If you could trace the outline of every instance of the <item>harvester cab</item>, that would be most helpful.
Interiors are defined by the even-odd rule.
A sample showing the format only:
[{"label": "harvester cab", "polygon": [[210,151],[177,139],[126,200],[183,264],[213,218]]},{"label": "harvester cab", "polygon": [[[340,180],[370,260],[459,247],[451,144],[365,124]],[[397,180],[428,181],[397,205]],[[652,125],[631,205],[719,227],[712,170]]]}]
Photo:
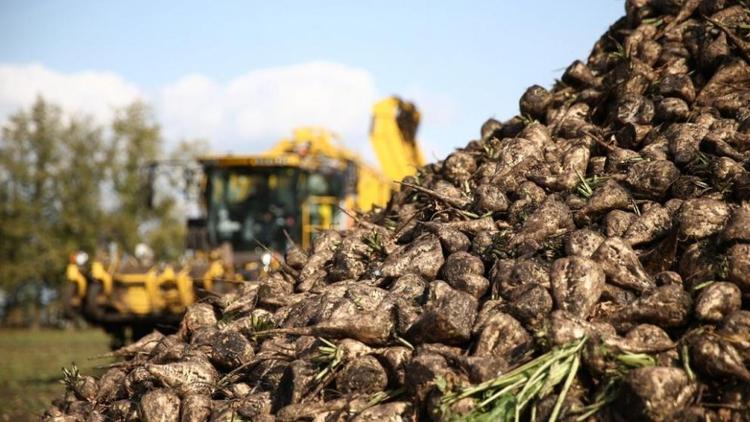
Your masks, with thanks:
[{"label": "harvester cab", "polygon": [[420,115],[415,106],[397,97],[389,97],[374,104],[370,132],[370,139],[381,167],[381,171],[367,164],[356,154],[340,145],[336,136],[325,129],[310,127],[296,129],[291,137],[283,139],[266,152],[258,155],[220,155],[200,158],[205,179],[203,200],[204,218],[189,221],[188,248],[199,252],[223,246],[230,249],[231,260],[244,279],[253,280],[263,275],[276,260],[271,256],[283,253],[293,242],[306,249],[310,247],[316,234],[323,230],[349,227],[353,222],[346,210],[368,211],[387,202],[393,182],[413,173],[425,162],[415,138]]},{"label": "harvester cab", "polygon": [[293,136],[282,140],[266,153],[251,156],[227,155],[201,158],[206,179],[205,202],[205,218],[202,224],[192,223],[193,230],[206,230],[203,236],[192,234],[189,238],[206,238],[211,248],[225,243],[231,246],[236,267],[242,268],[252,261],[267,267],[270,251],[283,253],[292,241],[308,247],[316,233],[322,229],[346,227],[348,217],[340,209],[354,209],[369,210],[373,204],[384,204],[389,192],[389,185],[386,179],[351,153],[335,144],[334,135],[324,129],[314,128],[301,128],[294,131]]}]

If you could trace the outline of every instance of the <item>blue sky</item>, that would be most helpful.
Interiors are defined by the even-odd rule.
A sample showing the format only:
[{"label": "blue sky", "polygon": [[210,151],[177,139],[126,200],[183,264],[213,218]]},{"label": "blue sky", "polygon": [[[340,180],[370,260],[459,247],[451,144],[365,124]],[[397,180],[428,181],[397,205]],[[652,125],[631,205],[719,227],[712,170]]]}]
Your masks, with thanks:
[{"label": "blue sky", "polygon": [[622,0],[427,2],[364,1],[180,2],[152,1],[14,1],[0,1],[0,80],[0,115],[28,102],[32,91],[49,91],[51,97],[72,110],[106,117],[107,110],[139,95],[152,103],[170,141],[185,137],[208,137],[216,151],[257,152],[310,115],[311,123],[332,125],[352,148],[366,150],[368,104],[378,97],[395,93],[415,100],[424,113],[420,135],[429,158],[439,158],[477,135],[480,124],[488,117],[508,118],[517,112],[517,99],[530,84],[550,85],[573,59],[586,57],[597,38],[624,12]]}]

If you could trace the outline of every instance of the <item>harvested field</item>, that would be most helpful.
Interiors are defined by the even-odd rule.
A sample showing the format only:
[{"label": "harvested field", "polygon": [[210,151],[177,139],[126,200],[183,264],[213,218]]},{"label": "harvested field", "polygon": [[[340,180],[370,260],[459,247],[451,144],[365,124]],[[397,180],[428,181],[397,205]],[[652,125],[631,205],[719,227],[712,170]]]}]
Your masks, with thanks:
[{"label": "harvested field", "polygon": [[100,372],[94,367],[110,362],[106,359],[92,360],[88,358],[109,352],[109,339],[102,330],[81,330],[71,331],[43,329],[37,330],[0,329],[0,396],[0,421],[17,421],[38,420],[52,399],[63,393],[65,388],[60,382],[63,367],[70,368],[73,361],[83,372],[96,374]]}]

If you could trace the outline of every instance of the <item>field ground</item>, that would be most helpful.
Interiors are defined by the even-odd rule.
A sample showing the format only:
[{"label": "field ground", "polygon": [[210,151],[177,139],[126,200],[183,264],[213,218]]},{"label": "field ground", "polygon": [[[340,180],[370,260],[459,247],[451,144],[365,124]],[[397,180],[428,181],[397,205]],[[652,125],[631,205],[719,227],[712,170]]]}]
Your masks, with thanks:
[{"label": "field ground", "polygon": [[1,329],[0,334],[0,422],[11,421],[16,422],[37,420],[52,399],[61,395],[65,388],[59,381],[62,375],[62,367],[70,368],[74,362],[83,374],[94,374],[100,372],[95,368],[107,363],[107,359],[91,359],[109,351],[107,335],[102,331],[94,329],[78,330],[21,330]]}]

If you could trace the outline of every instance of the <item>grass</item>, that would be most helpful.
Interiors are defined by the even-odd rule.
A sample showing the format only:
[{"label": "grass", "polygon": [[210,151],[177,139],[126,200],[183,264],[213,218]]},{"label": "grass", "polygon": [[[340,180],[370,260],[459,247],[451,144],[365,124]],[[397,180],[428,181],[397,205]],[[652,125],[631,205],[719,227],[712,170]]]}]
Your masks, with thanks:
[{"label": "grass", "polygon": [[324,338],[318,338],[325,346],[318,346],[319,354],[313,359],[322,365],[314,378],[315,382],[320,382],[328,375],[334,372],[343,361],[343,350],[334,343]]},{"label": "grass", "polygon": [[590,198],[593,194],[595,189],[601,184],[609,178],[605,176],[601,177],[595,175],[589,178],[585,178],[576,168],[575,172],[579,180],[579,182],[576,187],[576,191],[577,191],[579,195],[585,198]]},{"label": "grass", "polygon": [[99,374],[95,367],[108,363],[103,359],[93,360],[92,357],[109,352],[109,339],[103,331],[91,329],[87,330],[21,330],[1,329],[0,334],[0,397],[0,421],[12,421],[16,422],[37,420],[53,399],[62,396],[65,387],[61,382],[63,375],[62,367],[70,368],[74,363],[84,375]]},{"label": "grass", "polygon": [[[557,385],[562,384],[560,391],[549,419],[553,422],[559,417],[563,402],[579,368],[581,351],[587,339],[583,338],[567,345],[553,350],[526,363],[511,371],[478,385],[451,392],[447,392],[446,385],[439,383],[438,387],[446,393],[442,400],[442,414],[449,416],[445,419],[478,422],[503,421],[519,421],[523,412],[529,405],[533,406],[534,402],[550,394]],[[475,397],[478,402],[475,409],[468,415],[458,417],[450,414],[449,405],[468,397]]]},{"label": "grass", "polygon": [[387,252],[384,246],[383,241],[381,237],[379,232],[374,231],[368,235],[362,236],[362,241],[374,252],[381,257],[387,256]]},{"label": "grass", "polygon": [[[443,379],[438,379],[437,387],[445,394],[442,399],[441,410],[446,420],[468,422],[519,422],[527,412],[531,421],[537,421],[535,404],[540,400],[558,390],[554,406],[548,418],[549,422],[555,422],[560,418],[566,397],[578,373],[583,348],[588,338],[584,338],[554,349],[506,373],[478,385],[466,387],[453,391],[450,385]],[[655,359],[648,354],[624,352],[620,352],[611,355],[614,365],[612,371],[608,372],[604,383],[595,396],[593,403],[583,407],[571,407],[567,416],[583,422],[613,402],[618,394],[622,379],[632,369],[657,365]],[[471,396],[476,400],[476,407],[467,415],[457,415],[451,414],[450,406],[458,401]]]}]

